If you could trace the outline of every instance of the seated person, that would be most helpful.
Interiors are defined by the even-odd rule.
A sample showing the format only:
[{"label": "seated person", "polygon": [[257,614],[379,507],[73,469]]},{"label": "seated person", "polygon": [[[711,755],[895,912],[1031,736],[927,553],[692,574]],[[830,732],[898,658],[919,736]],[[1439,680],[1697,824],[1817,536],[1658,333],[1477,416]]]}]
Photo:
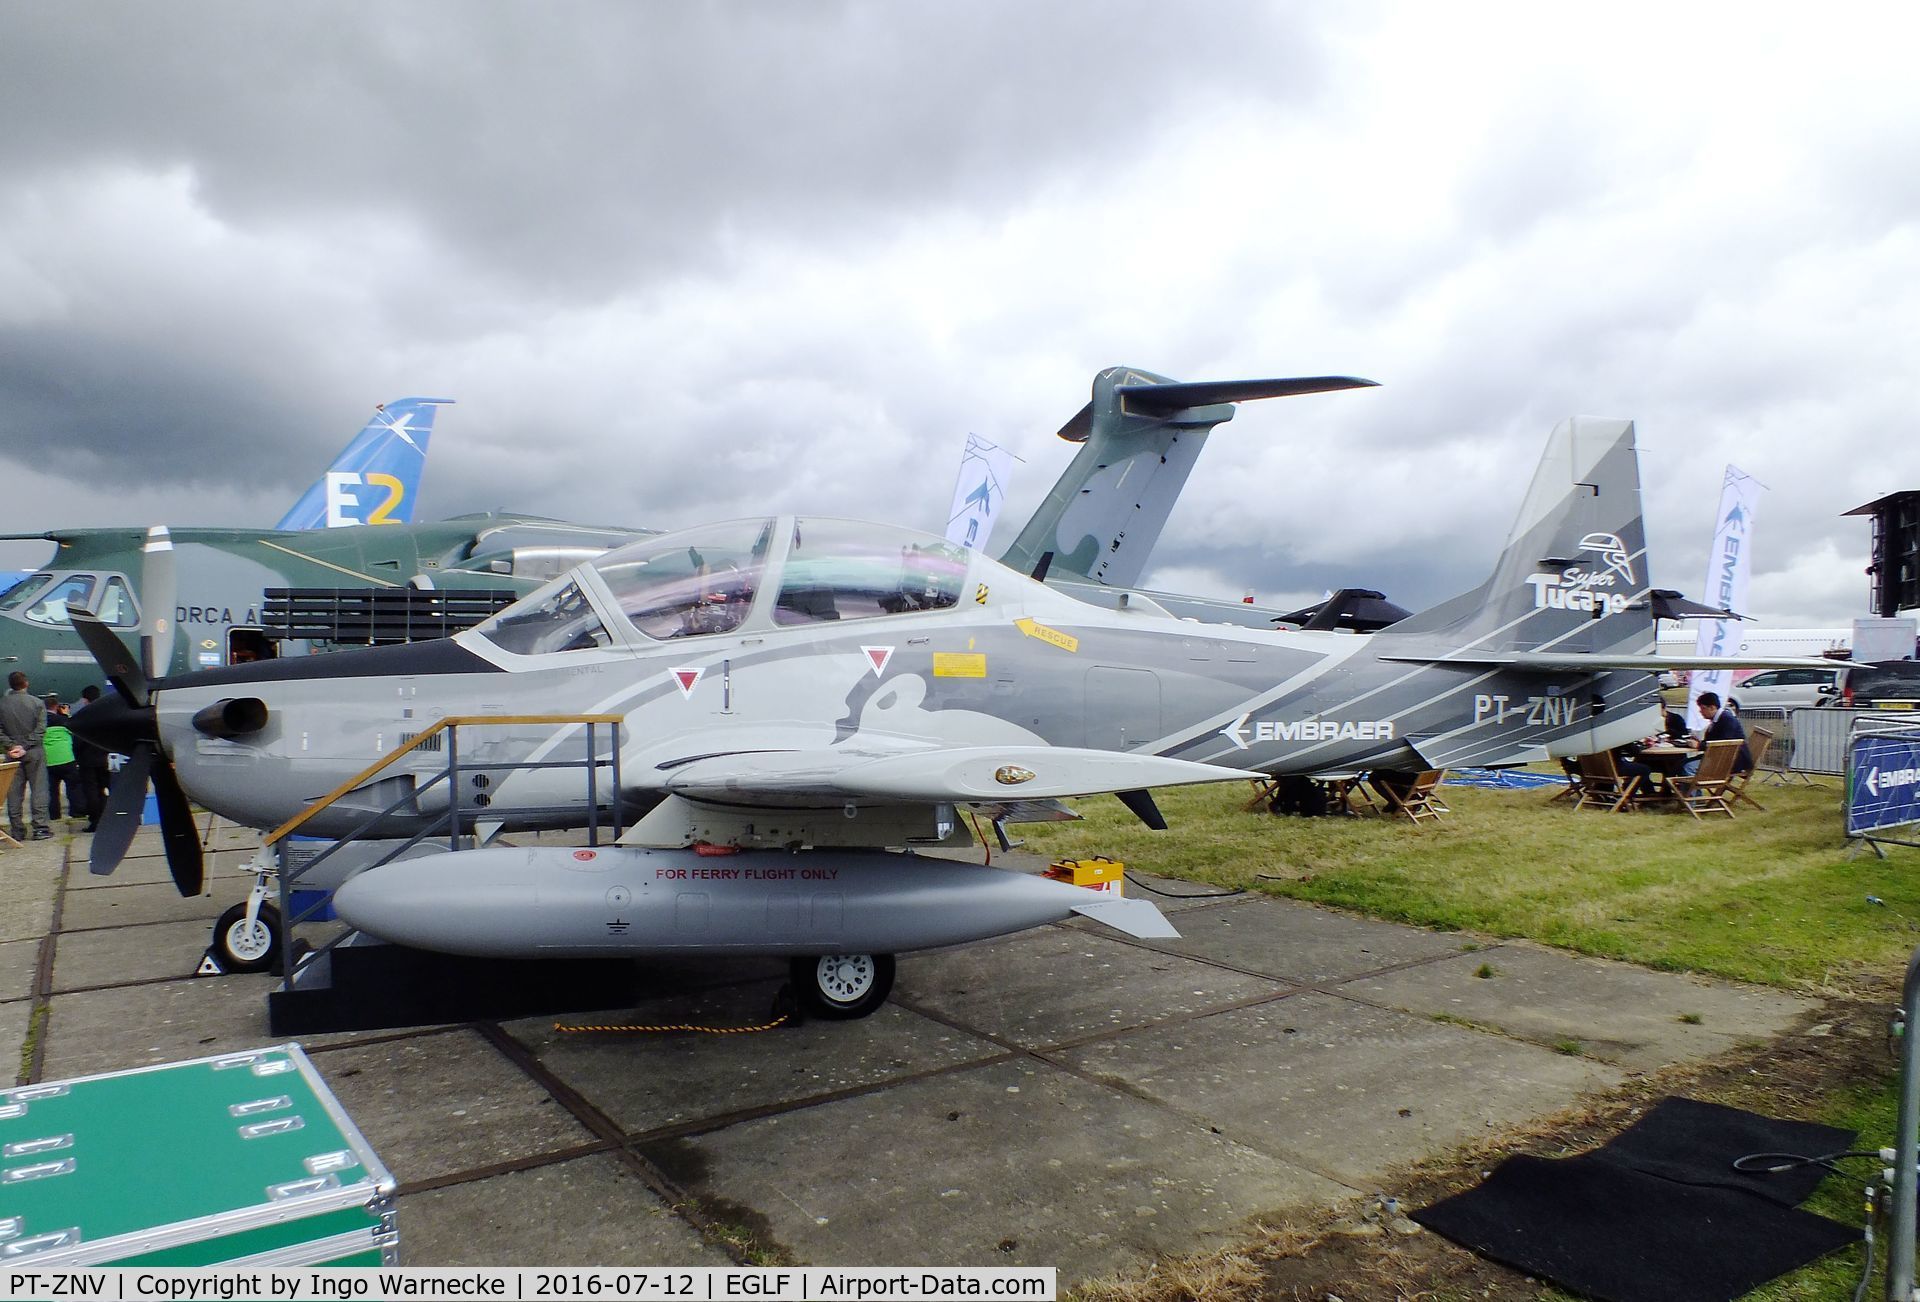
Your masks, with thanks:
[{"label": "seated person", "polygon": [[1615,749],[1614,754],[1616,769],[1624,782],[1638,776],[1642,790],[1654,786],[1659,776],[1659,772],[1639,759],[1637,746],[1626,746]]},{"label": "seated person", "polygon": [[[1701,750],[1709,742],[1737,739],[1742,742],[1732,771],[1737,774],[1750,772],[1754,767],[1750,749],[1746,744],[1744,728],[1732,711],[1724,709],[1717,694],[1712,692],[1703,692],[1696,700],[1696,705],[1708,724],[1699,742]],[[1688,761],[1682,772],[1690,775],[1696,773],[1701,759],[1697,756]]]},{"label": "seated person", "polygon": [[1691,744],[1691,738],[1684,713],[1673,710],[1666,710],[1663,730],[1667,741],[1674,745],[1686,746]]}]

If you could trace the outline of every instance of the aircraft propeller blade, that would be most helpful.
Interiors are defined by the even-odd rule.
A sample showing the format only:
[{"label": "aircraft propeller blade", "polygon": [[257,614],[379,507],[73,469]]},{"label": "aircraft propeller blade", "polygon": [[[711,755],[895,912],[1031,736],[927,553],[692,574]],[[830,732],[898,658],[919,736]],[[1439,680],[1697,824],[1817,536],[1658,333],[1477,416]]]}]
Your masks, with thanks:
[{"label": "aircraft propeller blade", "polygon": [[167,526],[157,525],[149,528],[142,559],[141,586],[142,623],[141,628],[142,657],[149,678],[164,678],[171,669],[175,636],[174,625],[176,582],[173,546]]},{"label": "aircraft propeller blade", "polygon": [[109,788],[106,806],[99,820],[90,849],[89,869],[92,874],[104,876],[112,873],[122,861],[141,822],[141,816],[156,748],[149,743],[141,742],[135,746],[127,761],[113,778]]},{"label": "aircraft propeller blade", "polygon": [[204,854],[189,802],[170,763],[163,756],[151,775],[157,801],[164,850],[172,877],[181,896],[188,897],[199,895],[204,883]]},{"label": "aircraft propeller blade", "polygon": [[143,709],[149,705],[148,681],[137,660],[114,633],[92,613],[80,610],[71,610],[69,614],[73,627],[123,701],[132,708]]}]

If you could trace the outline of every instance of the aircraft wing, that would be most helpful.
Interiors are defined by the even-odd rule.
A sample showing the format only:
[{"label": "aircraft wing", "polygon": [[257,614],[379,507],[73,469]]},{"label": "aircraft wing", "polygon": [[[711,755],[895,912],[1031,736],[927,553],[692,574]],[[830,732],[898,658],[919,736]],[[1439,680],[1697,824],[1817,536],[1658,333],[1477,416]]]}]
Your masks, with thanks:
[{"label": "aircraft wing", "polygon": [[795,808],[855,802],[892,804],[997,803],[1134,791],[1157,787],[1257,778],[1257,773],[1151,755],[1075,748],[1015,745],[928,749],[898,753],[844,748],[736,753],[698,758],[666,770],[661,785],[667,793],[718,804]]},{"label": "aircraft wing", "polygon": [[1479,654],[1446,653],[1427,656],[1399,654],[1380,655],[1382,661],[1430,665],[1457,665],[1476,668],[1501,668],[1524,672],[1555,673],[1616,670],[1642,670],[1653,672],[1669,670],[1730,668],[1734,669],[1813,668],[1831,669],[1842,663],[1827,658],[1740,656],[1714,657],[1647,654],[1643,655],[1565,652],[1516,651]]}]

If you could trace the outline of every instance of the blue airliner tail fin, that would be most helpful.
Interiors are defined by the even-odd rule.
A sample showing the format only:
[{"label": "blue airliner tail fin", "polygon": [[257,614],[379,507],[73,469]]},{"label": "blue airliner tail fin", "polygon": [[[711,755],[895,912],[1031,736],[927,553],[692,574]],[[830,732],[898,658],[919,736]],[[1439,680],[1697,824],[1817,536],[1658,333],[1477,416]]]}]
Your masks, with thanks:
[{"label": "blue airliner tail fin", "polygon": [[409,397],[377,407],[372,418],[317,482],[310,486],[275,528],[282,530],[302,530],[363,524],[412,523],[426,453],[437,406],[450,404],[452,399]]}]

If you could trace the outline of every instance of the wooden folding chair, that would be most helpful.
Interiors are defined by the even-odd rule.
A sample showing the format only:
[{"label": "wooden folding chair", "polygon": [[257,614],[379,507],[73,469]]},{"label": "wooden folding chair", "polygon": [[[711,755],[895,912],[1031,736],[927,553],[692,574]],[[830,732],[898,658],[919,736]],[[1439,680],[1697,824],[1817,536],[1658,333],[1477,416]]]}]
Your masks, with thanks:
[{"label": "wooden folding chair", "polygon": [[1638,807],[1643,798],[1640,775],[1625,776],[1621,774],[1611,751],[1601,751],[1578,757],[1577,763],[1581,773],[1581,791],[1574,807],[1576,811],[1588,807],[1603,808],[1610,813]]},{"label": "wooden folding chair", "polygon": [[[18,775],[20,767],[18,763],[0,763],[0,807],[4,807],[5,802]],[[18,846],[21,844],[0,826],[0,844]]]},{"label": "wooden folding chair", "polygon": [[1417,825],[1424,819],[1438,820],[1450,810],[1438,799],[1437,790],[1447,770],[1434,770],[1414,774],[1383,771],[1370,776],[1369,783],[1385,802],[1387,814],[1402,813]]},{"label": "wooden folding chair", "polygon": [[1764,812],[1764,807],[1747,793],[1747,788],[1752,780],[1761,770],[1774,742],[1774,733],[1766,728],[1757,726],[1748,731],[1747,740],[1753,767],[1746,772],[1734,774],[1729,781],[1728,792],[1733,803],[1744,802]]},{"label": "wooden folding chair", "polygon": [[1564,757],[1560,760],[1566,779],[1566,785],[1545,803],[1551,804],[1564,800],[1573,800],[1577,806],[1582,791],[1583,777],[1580,767],[1575,759]]},{"label": "wooden folding chair", "polygon": [[1723,812],[1730,818],[1734,817],[1728,790],[1734,765],[1743,742],[1735,738],[1707,743],[1697,771],[1693,776],[1680,776],[1670,779],[1668,784],[1676,799],[1698,820],[1704,812]]},{"label": "wooden folding chair", "polygon": [[1279,787],[1279,778],[1249,778],[1254,794],[1243,807],[1243,812],[1253,812],[1259,809],[1270,808]]}]

